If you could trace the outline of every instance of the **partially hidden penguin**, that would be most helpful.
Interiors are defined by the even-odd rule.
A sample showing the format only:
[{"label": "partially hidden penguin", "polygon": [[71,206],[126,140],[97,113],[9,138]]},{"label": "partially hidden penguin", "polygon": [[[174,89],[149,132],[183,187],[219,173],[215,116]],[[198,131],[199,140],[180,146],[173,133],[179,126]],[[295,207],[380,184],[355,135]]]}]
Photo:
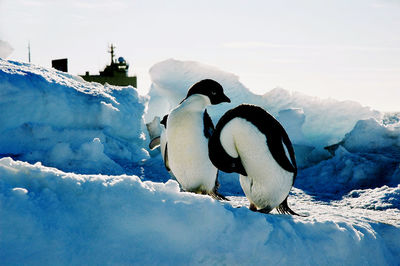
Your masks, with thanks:
[{"label": "partially hidden penguin", "polygon": [[287,201],[289,192],[294,183],[297,173],[297,168],[293,146],[286,132],[282,126],[275,118],[262,108],[254,105],[243,104],[226,112],[217,123],[213,134],[209,142],[209,157],[213,164],[219,169],[227,173],[235,172],[240,174],[240,183],[243,190],[250,203],[250,210],[264,213],[268,213],[275,208],[280,214],[299,215],[289,208]]},{"label": "partially hidden penguin", "polygon": [[165,133],[166,139],[164,160],[167,170],[171,171],[181,186],[183,190],[200,194],[207,194],[218,200],[227,199],[218,193],[218,169],[214,166],[210,160],[208,152],[208,142],[214,130],[214,125],[205,108],[209,105],[214,105],[231,101],[223,92],[223,87],[216,81],[210,79],[206,79],[196,83],[189,88],[186,98],[164,118],[166,121]]},{"label": "partially hidden penguin", "polygon": [[[166,122],[168,117],[168,113],[167,116],[166,114],[160,122],[160,117],[155,117],[153,121],[150,123],[146,124],[151,140],[149,144],[149,149],[153,150],[158,147],[160,148],[161,155],[165,163],[166,155],[166,132],[165,134],[166,128]],[[166,164],[167,171],[168,170],[169,172],[169,169]]]}]

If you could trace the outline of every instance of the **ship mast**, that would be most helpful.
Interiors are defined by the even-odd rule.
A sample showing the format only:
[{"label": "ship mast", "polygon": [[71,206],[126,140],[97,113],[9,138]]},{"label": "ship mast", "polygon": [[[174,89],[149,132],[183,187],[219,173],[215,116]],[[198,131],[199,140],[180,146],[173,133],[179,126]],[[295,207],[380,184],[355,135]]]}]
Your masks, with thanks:
[{"label": "ship mast", "polygon": [[112,44],[111,43],[110,50],[108,51],[111,55],[111,64],[115,63],[114,62],[114,48],[117,48]]},{"label": "ship mast", "polygon": [[31,57],[30,46],[30,42],[28,42],[28,60],[30,64],[31,62]]}]

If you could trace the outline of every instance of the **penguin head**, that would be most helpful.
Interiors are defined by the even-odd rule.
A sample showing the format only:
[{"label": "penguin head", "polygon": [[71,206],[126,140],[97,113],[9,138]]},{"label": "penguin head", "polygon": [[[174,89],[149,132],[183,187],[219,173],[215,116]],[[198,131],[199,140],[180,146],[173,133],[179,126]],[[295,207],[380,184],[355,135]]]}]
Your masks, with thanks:
[{"label": "penguin head", "polygon": [[196,83],[189,89],[186,97],[184,100],[191,96],[195,94],[199,94],[207,96],[210,100],[211,104],[214,105],[224,102],[228,102],[229,103],[231,102],[229,98],[225,95],[223,91],[223,87],[217,82],[211,79],[205,79]]}]

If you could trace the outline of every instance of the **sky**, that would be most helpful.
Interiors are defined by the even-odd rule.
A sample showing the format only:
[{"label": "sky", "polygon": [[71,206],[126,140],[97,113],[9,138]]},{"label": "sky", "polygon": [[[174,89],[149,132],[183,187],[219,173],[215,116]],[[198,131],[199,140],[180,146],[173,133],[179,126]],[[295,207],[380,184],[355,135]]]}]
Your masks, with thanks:
[{"label": "sky", "polygon": [[6,59],[28,61],[28,43],[30,43],[32,63],[50,67],[52,59],[68,58],[69,73],[77,75],[88,71],[92,74],[98,74],[109,62],[108,46],[112,43],[116,46],[116,55],[124,57],[130,64],[130,74],[138,75],[138,90],[144,94],[150,87],[149,69],[156,63],[170,58],[197,61],[237,75],[242,83],[255,93],[262,94],[277,87],[323,98],[334,98],[340,100],[353,100],[381,111],[400,111],[399,101],[400,97],[400,0],[284,0],[280,1],[258,0],[204,0],[200,1],[174,0],[167,1],[157,0],[130,1],[126,0],[0,0],[0,40],[9,43],[14,50]]}]

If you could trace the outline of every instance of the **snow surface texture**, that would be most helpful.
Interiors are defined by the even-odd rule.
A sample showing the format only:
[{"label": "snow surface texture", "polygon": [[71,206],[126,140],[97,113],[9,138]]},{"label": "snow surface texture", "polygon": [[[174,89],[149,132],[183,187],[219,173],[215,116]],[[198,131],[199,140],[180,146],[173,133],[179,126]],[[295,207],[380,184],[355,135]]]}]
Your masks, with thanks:
[{"label": "snow surface texture", "polygon": [[[150,72],[153,82],[148,97],[140,98],[132,87],[117,87],[86,82],[78,77],[33,65],[0,59],[0,265],[108,265],[158,265],[162,264],[193,265],[317,265],[398,265],[400,260],[400,168],[400,116],[396,114],[382,114],[355,103],[318,99],[276,88],[262,96],[252,94],[239,81],[237,76],[198,63],[169,60],[154,65]],[[148,151],[149,139],[145,124],[164,114],[185,96],[189,86],[202,78],[212,78],[220,82],[233,103],[221,105],[209,110],[215,124],[224,111],[243,102],[259,104],[281,120],[295,145],[297,159],[303,164],[289,198],[289,204],[293,210],[309,217],[280,216],[274,211],[268,215],[249,211],[236,174],[220,174],[220,191],[230,198],[231,202],[218,202],[207,196],[181,192],[176,181],[170,180],[158,150]],[[329,151],[322,148],[336,143]]]}]

